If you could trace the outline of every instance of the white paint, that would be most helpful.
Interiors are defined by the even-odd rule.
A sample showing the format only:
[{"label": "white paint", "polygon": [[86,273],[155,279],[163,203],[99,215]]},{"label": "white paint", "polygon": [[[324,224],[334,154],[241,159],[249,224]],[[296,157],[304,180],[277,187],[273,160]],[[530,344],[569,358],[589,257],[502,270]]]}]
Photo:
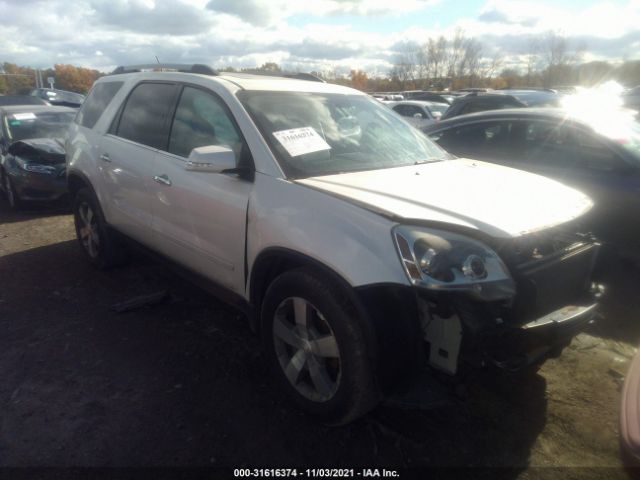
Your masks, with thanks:
[{"label": "white paint", "polygon": [[476,229],[495,237],[513,237],[555,226],[573,219],[587,212],[592,206],[591,200],[585,195],[554,180],[519,170],[469,159],[458,159],[411,166],[302,179],[299,183],[345,197],[405,219],[428,220],[453,224]]}]

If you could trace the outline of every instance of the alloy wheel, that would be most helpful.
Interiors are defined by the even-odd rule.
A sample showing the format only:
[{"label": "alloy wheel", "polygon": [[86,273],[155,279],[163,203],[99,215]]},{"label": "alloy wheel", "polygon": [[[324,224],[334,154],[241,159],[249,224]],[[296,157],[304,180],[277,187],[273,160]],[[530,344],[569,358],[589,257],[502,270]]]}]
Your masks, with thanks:
[{"label": "alloy wheel", "polygon": [[325,402],[331,399],[336,393],[340,384],[342,371],[340,353],[334,332],[320,311],[305,299],[298,297],[290,297],[282,301],[276,310],[273,323],[273,338],[276,354],[284,375],[296,391],[308,399],[317,402]]},{"label": "alloy wheel", "polygon": [[95,258],[98,256],[100,243],[100,238],[98,229],[97,218],[90,205],[86,202],[82,202],[78,207],[78,211],[79,223],[78,230],[81,242],[86,251],[91,258]]}]

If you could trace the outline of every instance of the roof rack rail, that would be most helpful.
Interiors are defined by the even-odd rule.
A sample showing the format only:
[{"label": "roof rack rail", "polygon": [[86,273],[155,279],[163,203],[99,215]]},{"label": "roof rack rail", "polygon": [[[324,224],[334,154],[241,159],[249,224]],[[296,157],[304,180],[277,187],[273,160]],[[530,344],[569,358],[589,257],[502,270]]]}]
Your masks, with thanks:
[{"label": "roof rack rail", "polygon": [[218,72],[207,65],[201,64],[171,64],[158,63],[154,64],[148,64],[125,66],[118,66],[112,73],[113,75],[118,74],[140,72],[144,70],[161,71],[174,71],[186,73],[191,73],[217,76]]},{"label": "roof rack rail", "polygon": [[324,80],[317,76],[310,73],[300,72],[294,72],[290,73],[282,72],[273,72],[261,70],[247,70],[240,72],[232,72],[231,75],[235,73],[253,75],[266,76],[311,81],[326,83]]},{"label": "roof rack rail", "polygon": [[317,76],[310,73],[299,72],[297,73],[291,73],[283,74],[282,76],[286,78],[311,81],[326,83],[325,80],[324,80]]}]

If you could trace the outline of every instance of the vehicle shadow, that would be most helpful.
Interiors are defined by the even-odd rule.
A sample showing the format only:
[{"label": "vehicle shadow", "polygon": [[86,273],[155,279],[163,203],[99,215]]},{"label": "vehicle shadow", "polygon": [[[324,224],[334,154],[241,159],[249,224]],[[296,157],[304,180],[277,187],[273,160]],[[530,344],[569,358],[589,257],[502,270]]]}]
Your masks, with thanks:
[{"label": "vehicle shadow", "polygon": [[[336,428],[325,427],[296,410],[274,383],[261,353],[260,344],[238,312],[188,284],[163,267],[136,257],[129,266],[101,273],[88,265],[75,241],[68,241],[0,257],[0,275],[4,276],[0,293],[0,406],[3,416],[0,440],[1,466],[221,466],[398,467],[511,467],[493,475],[514,478],[527,466],[530,450],[546,421],[545,380],[539,376],[514,377],[482,375],[470,377],[466,384],[466,397],[449,406],[429,411],[412,411],[381,407],[352,425]],[[170,290],[166,302],[119,314],[112,310],[114,303],[163,289]]]},{"label": "vehicle shadow", "polygon": [[608,255],[605,259],[599,280],[605,287],[605,293],[601,300],[599,310],[602,317],[586,331],[592,335],[603,338],[607,338],[636,346],[640,343],[640,294],[640,252],[626,252],[625,256]]},{"label": "vehicle shadow", "polygon": [[369,419],[387,442],[394,438],[393,447],[402,455],[402,466],[443,467],[467,467],[500,468],[500,474],[493,472],[500,478],[515,478],[520,471],[527,468],[531,449],[546,422],[547,402],[545,395],[546,383],[544,378],[536,374],[508,375],[493,372],[479,371],[466,381],[463,397],[449,407],[428,411],[417,411],[380,408],[371,414]]},{"label": "vehicle shadow", "polygon": [[71,208],[69,204],[65,202],[57,202],[53,204],[28,204],[17,211],[11,210],[6,200],[0,191],[0,224],[5,224],[25,221],[37,218],[49,217],[53,216],[64,215],[71,213]]}]

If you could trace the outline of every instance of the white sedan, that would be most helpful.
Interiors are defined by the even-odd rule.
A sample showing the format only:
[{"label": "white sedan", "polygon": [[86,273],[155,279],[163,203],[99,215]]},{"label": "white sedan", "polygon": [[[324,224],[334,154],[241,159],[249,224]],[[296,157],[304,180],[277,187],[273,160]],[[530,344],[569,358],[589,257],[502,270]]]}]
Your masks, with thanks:
[{"label": "white sedan", "polygon": [[406,100],[407,101],[391,102],[386,104],[402,117],[416,128],[421,128],[436,122],[442,116],[449,106],[448,104],[428,101]]}]

